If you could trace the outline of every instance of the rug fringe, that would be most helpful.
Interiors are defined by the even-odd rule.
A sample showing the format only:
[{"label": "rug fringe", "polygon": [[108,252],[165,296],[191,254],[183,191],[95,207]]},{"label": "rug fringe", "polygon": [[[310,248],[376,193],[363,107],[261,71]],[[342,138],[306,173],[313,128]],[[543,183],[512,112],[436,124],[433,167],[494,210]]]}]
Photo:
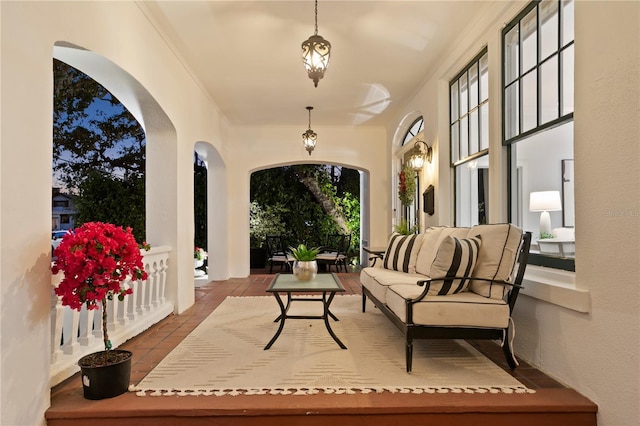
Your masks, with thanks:
[{"label": "rug fringe", "polygon": [[452,386],[446,387],[368,387],[356,388],[334,387],[310,388],[291,388],[249,389],[144,389],[131,385],[128,391],[135,392],[137,396],[228,396],[251,395],[303,395],[330,394],[355,394],[360,393],[364,394],[389,392],[393,393],[430,394],[463,393],[468,394],[481,393],[532,394],[536,391],[523,387],[471,387],[467,386],[461,387]]}]

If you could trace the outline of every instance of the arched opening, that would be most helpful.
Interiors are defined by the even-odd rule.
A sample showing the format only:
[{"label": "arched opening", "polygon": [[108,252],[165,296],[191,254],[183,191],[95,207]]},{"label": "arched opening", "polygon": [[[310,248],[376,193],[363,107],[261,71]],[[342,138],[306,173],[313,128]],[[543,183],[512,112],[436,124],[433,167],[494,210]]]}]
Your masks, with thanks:
[{"label": "arched opening", "polygon": [[[228,240],[226,203],[223,201],[227,199],[227,176],[226,167],[220,155],[213,145],[207,142],[201,141],[195,143],[194,150],[206,172],[205,181],[206,190],[194,187],[194,191],[198,196],[206,199],[194,200],[194,204],[198,204],[200,208],[206,211],[206,219],[203,224],[195,223],[201,229],[195,233],[198,237],[197,241],[206,241],[207,259],[207,280],[223,280],[228,278],[228,253],[227,248]],[[202,183],[202,175],[198,179]]]},{"label": "arched opening", "polygon": [[207,194],[207,171],[206,164],[202,158],[194,150],[194,251],[194,277],[197,287],[199,283],[208,281],[208,261],[207,220],[207,207],[208,203]]},{"label": "arched opening", "polygon": [[262,270],[268,265],[269,249],[266,240],[267,235],[276,235],[280,237],[285,248],[302,243],[315,247],[327,246],[331,236],[348,235],[345,251],[346,260],[344,270],[355,268],[361,264],[360,250],[362,238],[362,209],[363,197],[361,171],[337,164],[302,164],[283,165],[254,171],[250,179],[250,259],[251,267],[254,272]]},{"label": "arched opening", "polygon": [[[124,301],[115,301],[106,309],[113,310],[109,317],[110,336],[114,347],[132,337],[173,312],[179,312],[193,303],[193,288],[183,280],[178,280],[180,270],[185,271],[178,260],[187,255],[180,232],[177,207],[178,201],[178,167],[176,155],[177,139],[175,129],[162,109],[148,91],[133,77],[117,65],[98,54],[61,41],[54,46],[52,56],[91,77],[121,102],[142,127],[147,140],[144,166],[145,174],[143,180],[145,189],[136,203],[147,207],[143,216],[147,240],[151,245],[151,251],[145,255],[144,264],[150,278],[144,281],[131,280],[130,285],[134,286],[134,293]],[[75,372],[79,356],[99,350],[95,345],[96,336],[90,331],[89,320],[81,321],[75,317],[68,321],[66,313],[52,316],[51,333],[51,383],[56,383]],[[68,341],[66,348],[58,347],[62,335]],[[72,327],[63,332],[64,327]],[[84,315],[77,312],[73,315]]]},{"label": "arched opening", "polygon": [[[103,86],[121,102],[142,127],[146,135],[145,196],[145,204],[154,208],[147,210],[145,222],[147,238],[153,245],[176,245],[175,226],[177,220],[174,213],[176,194],[167,188],[172,188],[168,181],[175,178],[175,170],[176,166],[175,151],[170,149],[176,145],[176,132],[169,119],[160,106],[146,89],[132,76],[112,62],[98,54],[67,42],[57,42],[53,49],[53,57],[70,65],[88,75]],[[158,210],[165,211],[164,215],[152,214]]]}]

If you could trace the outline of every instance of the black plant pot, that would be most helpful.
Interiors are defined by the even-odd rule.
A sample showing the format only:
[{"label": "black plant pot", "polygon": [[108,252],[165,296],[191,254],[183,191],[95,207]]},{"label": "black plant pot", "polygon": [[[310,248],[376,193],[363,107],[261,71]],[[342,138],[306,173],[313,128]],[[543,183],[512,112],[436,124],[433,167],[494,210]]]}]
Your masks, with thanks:
[{"label": "black plant pot", "polygon": [[117,396],[127,391],[130,383],[130,379],[132,352],[124,350],[115,349],[110,351],[108,364],[97,365],[104,356],[104,351],[89,354],[81,358],[78,363],[81,369],[81,375],[84,397],[91,400],[98,400]]}]

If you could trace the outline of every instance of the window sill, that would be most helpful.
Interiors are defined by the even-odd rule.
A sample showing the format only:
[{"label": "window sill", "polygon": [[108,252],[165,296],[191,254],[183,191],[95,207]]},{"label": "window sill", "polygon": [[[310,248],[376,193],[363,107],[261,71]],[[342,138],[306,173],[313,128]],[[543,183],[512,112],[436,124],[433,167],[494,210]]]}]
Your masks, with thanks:
[{"label": "window sill", "polygon": [[560,270],[532,265],[528,265],[525,274],[523,281],[523,287],[519,293],[524,295],[582,313],[588,313],[590,310],[590,294],[588,290],[578,289],[575,285],[575,273],[573,272]]}]

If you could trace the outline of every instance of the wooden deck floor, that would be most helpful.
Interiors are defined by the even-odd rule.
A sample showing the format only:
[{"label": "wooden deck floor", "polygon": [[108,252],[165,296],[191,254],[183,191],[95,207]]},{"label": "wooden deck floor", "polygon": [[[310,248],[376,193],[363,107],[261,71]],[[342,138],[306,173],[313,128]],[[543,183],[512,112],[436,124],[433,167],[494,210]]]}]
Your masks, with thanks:
[{"label": "wooden deck floor", "polygon": [[[276,395],[258,396],[190,397],[169,396],[157,397],[141,397],[128,393],[107,400],[91,401],[83,398],[79,373],[52,389],[51,406],[46,413],[47,426],[112,425],[124,426],[165,425],[395,425],[401,424],[468,425],[596,425],[597,406],[575,391],[566,387],[524,362],[514,372],[508,368],[498,345],[485,341],[469,341],[480,351],[528,387],[537,391],[533,394],[453,394],[421,395],[385,393],[375,394],[291,396]],[[253,270],[249,278],[211,282],[195,289],[196,304],[181,315],[172,315],[120,347],[134,352],[131,382],[138,383],[177,345],[228,296],[252,296],[263,295],[274,276]],[[342,272],[339,276],[348,294],[360,294],[359,274]]]}]

